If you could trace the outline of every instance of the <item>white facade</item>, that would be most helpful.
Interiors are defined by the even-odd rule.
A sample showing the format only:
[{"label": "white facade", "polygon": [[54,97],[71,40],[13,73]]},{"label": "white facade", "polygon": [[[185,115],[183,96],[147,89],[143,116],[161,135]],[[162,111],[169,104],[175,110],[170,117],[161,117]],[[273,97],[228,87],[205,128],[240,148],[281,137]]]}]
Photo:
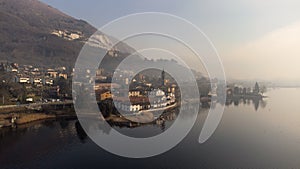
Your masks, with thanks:
[{"label": "white facade", "polygon": [[42,83],[42,79],[40,78],[34,78],[34,81],[32,81],[36,84],[41,84]]},{"label": "white facade", "polygon": [[139,97],[140,95],[140,91],[129,91],[128,96],[131,97]]},{"label": "white facade", "polygon": [[19,79],[19,83],[30,83],[30,78],[26,78],[28,77],[24,78],[24,77]]},{"label": "white facade", "polygon": [[33,98],[28,98],[27,97],[26,102],[33,102]]},{"label": "white facade", "polygon": [[116,107],[116,108],[123,111],[132,112],[136,112],[142,110],[143,106],[142,108],[142,105],[138,104],[131,105],[128,103],[120,102],[116,102],[114,103]]}]

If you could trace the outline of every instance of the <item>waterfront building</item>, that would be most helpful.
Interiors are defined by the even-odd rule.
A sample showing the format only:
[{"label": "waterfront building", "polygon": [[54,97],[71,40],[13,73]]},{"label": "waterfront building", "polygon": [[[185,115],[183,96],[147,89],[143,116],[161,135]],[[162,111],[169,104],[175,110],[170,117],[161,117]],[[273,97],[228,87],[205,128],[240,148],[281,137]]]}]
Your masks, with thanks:
[{"label": "waterfront building", "polygon": [[107,99],[111,99],[113,97],[111,92],[109,91],[105,92],[100,95],[100,100],[102,101]]}]

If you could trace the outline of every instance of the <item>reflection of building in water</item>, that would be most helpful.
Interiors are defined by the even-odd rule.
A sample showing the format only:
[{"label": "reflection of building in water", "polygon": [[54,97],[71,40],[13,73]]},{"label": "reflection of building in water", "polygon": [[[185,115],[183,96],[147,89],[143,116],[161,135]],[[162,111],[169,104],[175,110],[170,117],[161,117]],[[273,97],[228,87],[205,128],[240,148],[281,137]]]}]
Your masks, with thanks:
[{"label": "reflection of building in water", "polygon": [[78,138],[82,141],[80,142],[85,142],[85,141],[87,138],[87,134],[86,133],[80,124],[79,121],[76,121],[75,124],[75,126]]},{"label": "reflection of building in water", "polygon": [[116,121],[116,122],[112,120],[107,122],[113,127],[117,127],[124,128],[122,127],[131,128],[135,128],[143,126],[152,125],[160,127],[162,131],[164,131],[166,127],[166,123],[167,121],[171,122],[175,121],[178,115],[179,111],[180,110],[176,108],[172,108],[174,109],[164,111],[160,116],[151,122],[147,123],[142,123],[132,122],[128,120],[122,122]]},{"label": "reflection of building in water", "polygon": [[262,99],[265,97],[262,93],[258,83],[256,82],[254,86],[254,88],[249,88],[237,85],[234,85],[228,86],[226,94],[227,94],[226,106],[227,105],[231,105],[232,103],[236,106],[238,106],[241,102],[241,101],[245,104],[250,104],[250,100],[254,107],[257,111],[260,106],[261,103],[263,108],[266,104],[266,102]]},{"label": "reflection of building in water", "polygon": [[239,106],[241,104],[248,105],[253,104],[254,107],[256,111],[257,111],[259,107],[264,108],[266,107],[267,102],[262,99],[262,98],[257,97],[254,97],[250,98],[246,98],[248,99],[242,98],[227,98],[226,102],[226,106],[229,106],[233,104],[235,106]]},{"label": "reflection of building in water", "polygon": [[[118,120],[114,121],[114,119],[110,119],[108,122],[112,127],[129,128],[134,128],[143,126],[152,125],[160,127],[163,132],[169,124],[165,122],[174,122],[178,116],[179,112],[179,111],[183,111],[183,115],[181,115],[181,118],[187,118],[192,117],[196,114],[193,113],[198,113],[199,109],[197,109],[197,105],[199,108],[199,103],[186,103],[188,104],[184,104],[179,107],[176,107],[163,111],[163,113],[159,115],[156,119],[151,122],[147,123],[141,123],[133,122],[129,120]],[[102,129],[100,130],[105,130],[104,125],[98,126],[104,129]],[[107,130],[108,134],[110,131],[111,130]]]},{"label": "reflection of building in water", "polygon": [[[96,121],[98,122],[94,122],[87,124],[89,123],[85,123],[85,125],[91,125],[88,127],[92,128],[96,127],[105,134],[109,134],[112,128],[111,128],[109,124],[108,124],[104,121]],[[75,127],[77,134],[78,138],[83,142],[88,138],[86,133],[82,126],[81,125],[79,121],[76,121],[75,123]],[[97,126],[92,126],[96,124],[97,124]]]}]

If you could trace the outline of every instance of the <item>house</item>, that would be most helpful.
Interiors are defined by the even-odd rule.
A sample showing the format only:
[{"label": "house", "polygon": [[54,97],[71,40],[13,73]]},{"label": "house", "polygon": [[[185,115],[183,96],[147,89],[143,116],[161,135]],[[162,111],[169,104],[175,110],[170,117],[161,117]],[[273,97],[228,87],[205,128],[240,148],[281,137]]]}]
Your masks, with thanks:
[{"label": "house", "polygon": [[155,90],[154,90],[150,92],[150,95],[156,97],[160,97],[165,96],[165,92],[159,89]]},{"label": "house", "polygon": [[114,101],[115,107],[119,110],[127,112],[136,112],[142,110],[149,109],[150,107],[149,99],[146,97],[113,97]]},{"label": "house", "polygon": [[102,101],[107,99],[111,99],[112,97],[112,93],[109,91],[105,92],[100,95],[100,100]]},{"label": "house", "polygon": [[97,90],[110,90],[112,88],[120,88],[120,85],[115,83],[97,83],[96,85],[95,83],[94,89]]},{"label": "house", "polygon": [[58,74],[58,72],[53,69],[48,69],[48,71],[47,72],[49,76],[53,78],[57,78]]},{"label": "house", "polygon": [[35,100],[32,98],[26,98],[26,102],[33,102]]},{"label": "house", "polygon": [[57,76],[62,77],[65,79],[69,78],[67,77],[69,76],[65,73],[59,73],[59,75]]},{"label": "house", "polygon": [[42,79],[40,78],[34,78],[33,83],[36,84],[42,84]]},{"label": "house", "polygon": [[50,86],[54,84],[54,83],[53,79],[46,79],[45,82],[46,85],[50,85]]},{"label": "house", "polygon": [[18,73],[18,69],[14,68],[12,68],[11,71],[16,73],[17,71]]},{"label": "house", "polygon": [[28,77],[23,77],[19,78],[19,83],[30,83],[30,78]]},{"label": "house", "polygon": [[98,69],[96,71],[96,76],[102,76],[104,73],[104,69],[102,68]]},{"label": "house", "polygon": [[140,91],[136,90],[131,90],[133,91],[129,91],[128,96],[131,97],[137,97],[141,96],[141,95]]}]

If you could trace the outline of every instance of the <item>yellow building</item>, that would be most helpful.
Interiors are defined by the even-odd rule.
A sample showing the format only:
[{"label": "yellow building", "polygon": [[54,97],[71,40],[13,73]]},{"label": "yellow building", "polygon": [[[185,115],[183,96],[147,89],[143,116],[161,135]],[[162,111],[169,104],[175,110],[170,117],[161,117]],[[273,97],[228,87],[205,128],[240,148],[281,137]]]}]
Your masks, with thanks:
[{"label": "yellow building", "polygon": [[59,76],[59,77],[63,77],[65,79],[69,78],[68,77],[68,75],[64,73],[60,73]]},{"label": "yellow building", "polygon": [[112,95],[110,91],[106,91],[108,92],[103,93],[99,96],[102,96],[100,97],[101,101],[104,100],[113,98],[112,97]]}]

